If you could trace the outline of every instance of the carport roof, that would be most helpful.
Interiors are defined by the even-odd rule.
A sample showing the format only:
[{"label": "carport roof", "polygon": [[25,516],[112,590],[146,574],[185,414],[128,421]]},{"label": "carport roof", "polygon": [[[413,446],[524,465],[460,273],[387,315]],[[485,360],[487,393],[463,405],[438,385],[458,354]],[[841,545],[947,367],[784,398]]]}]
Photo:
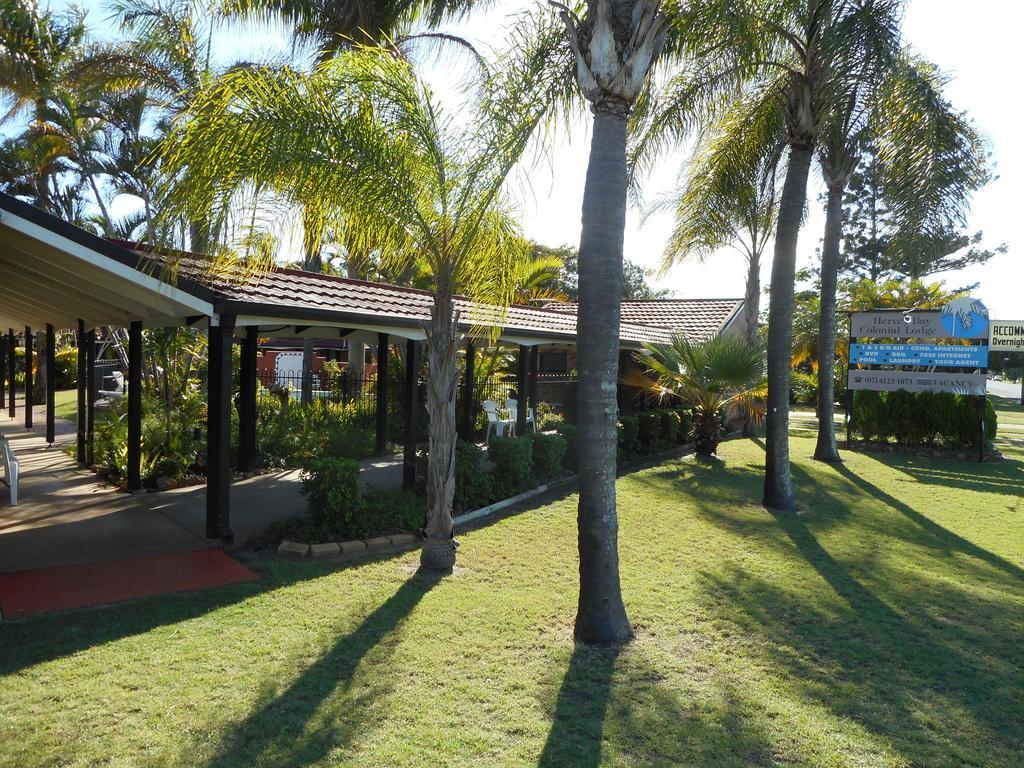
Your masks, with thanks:
[{"label": "carport roof", "polygon": [[[205,257],[184,253],[175,254],[174,276],[164,271],[169,256],[146,245],[101,238],[0,192],[0,328],[45,325],[73,328],[81,318],[89,328],[100,325],[125,326],[133,320],[152,326],[220,322],[220,315],[233,314],[237,326],[256,327],[269,334],[321,336],[379,333],[421,339],[430,317],[432,294],[421,290],[281,268],[252,277],[233,279],[204,268]],[[624,303],[620,340],[623,347],[638,348],[647,343],[665,343],[678,332],[702,338],[724,328],[738,312],[741,300],[709,301],[703,303],[666,301],[643,304]],[[504,311],[460,296],[455,302],[464,331],[501,327],[501,341],[524,344],[576,342],[576,306],[568,303],[552,307],[515,305]],[[685,314],[691,326],[681,327],[676,321]]]},{"label": "carport roof", "polygon": [[186,316],[212,315],[215,295],[207,288],[183,278],[173,285],[162,279],[158,268],[145,269],[138,255],[0,192],[0,328],[52,324],[57,327],[74,327],[81,318],[89,328],[99,325],[127,326],[130,321],[142,321],[152,325],[178,325]]}]

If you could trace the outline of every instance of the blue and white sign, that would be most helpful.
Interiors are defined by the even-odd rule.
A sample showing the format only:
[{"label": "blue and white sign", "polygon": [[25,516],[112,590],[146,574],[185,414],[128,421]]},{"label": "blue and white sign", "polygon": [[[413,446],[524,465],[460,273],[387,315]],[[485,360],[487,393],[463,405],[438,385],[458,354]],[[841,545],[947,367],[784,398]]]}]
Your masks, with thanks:
[{"label": "blue and white sign", "polygon": [[885,343],[871,344],[853,343],[850,348],[850,363],[856,365],[914,366],[921,367],[953,367],[965,369],[986,368],[988,364],[988,348],[981,345],[972,345],[968,346],[935,344],[895,344]]}]

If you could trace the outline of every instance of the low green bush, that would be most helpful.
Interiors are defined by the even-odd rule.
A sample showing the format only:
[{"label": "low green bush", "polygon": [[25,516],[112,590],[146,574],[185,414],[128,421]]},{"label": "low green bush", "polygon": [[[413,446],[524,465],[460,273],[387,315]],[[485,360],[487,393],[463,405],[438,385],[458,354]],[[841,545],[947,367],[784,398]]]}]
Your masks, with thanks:
[{"label": "low green bush", "polygon": [[556,434],[549,434],[537,433],[529,436],[532,446],[532,470],[534,478],[538,483],[543,483],[561,476],[564,472],[566,441],[564,437]]},{"label": "low green bush", "polygon": [[687,408],[677,408],[676,411],[680,418],[679,429],[676,438],[676,443],[682,445],[691,442],[693,438],[694,419],[692,410]]},{"label": "low green bush", "polygon": [[278,398],[266,397],[260,399],[257,410],[257,440],[258,454],[263,465],[278,468],[299,467],[310,460],[320,456],[334,456],[357,459],[367,458],[373,455],[375,448],[374,413],[361,402],[345,403],[315,400],[305,405],[291,398],[284,407]]},{"label": "low green bush", "polygon": [[679,436],[682,420],[678,412],[671,409],[665,409],[661,411],[662,439],[667,447],[671,447],[679,444]]},{"label": "low green bush", "polygon": [[460,441],[456,448],[455,479],[455,492],[453,506],[453,512],[457,514],[486,506],[495,500],[495,483],[493,475],[483,471],[482,463],[484,458],[483,451],[473,443]]},{"label": "low green bush", "polygon": [[566,442],[566,447],[564,459],[566,469],[571,473],[575,473],[577,469],[577,456],[576,445],[577,427],[573,424],[566,424],[559,429],[559,433]]},{"label": "low green bush", "polygon": [[535,483],[533,475],[533,443],[529,437],[493,437],[488,447],[488,456],[496,466],[494,476],[497,497],[502,499],[510,497],[534,487]]},{"label": "low green bush", "polygon": [[541,401],[537,406],[536,411],[536,416],[537,422],[536,427],[538,431],[545,432],[559,429],[565,422],[564,415],[549,404]]},{"label": "low green bush", "polygon": [[665,450],[666,446],[662,427],[661,412],[652,410],[644,412],[638,414],[640,450],[644,453],[653,453]]},{"label": "low green bush", "polygon": [[303,465],[301,475],[301,489],[307,500],[307,511],[312,522],[317,529],[346,537],[355,534],[356,525],[355,521],[359,514],[361,505],[359,486],[359,463],[352,459],[332,457],[320,457],[308,461]]},{"label": "low green bush", "polygon": [[[859,391],[855,393],[850,430],[860,438],[877,441],[891,441],[906,446],[941,446],[956,450],[968,449],[976,445],[979,437],[977,397],[940,393],[875,392]],[[992,403],[986,399],[986,438],[991,441],[997,433],[997,418]]]},{"label": "low green bush", "polygon": [[790,383],[790,402],[793,404],[816,404],[818,393],[818,383],[816,374],[795,370],[791,372]]},{"label": "low green bush", "polygon": [[640,450],[639,425],[639,419],[635,416],[621,416],[618,421],[618,439],[619,456],[620,460],[637,454]]},{"label": "low green bush", "polygon": [[350,538],[364,538],[399,531],[418,532],[424,527],[426,520],[426,506],[423,498],[411,492],[400,489],[382,490],[370,489],[362,496],[358,515],[347,533],[338,531],[339,540]]}]

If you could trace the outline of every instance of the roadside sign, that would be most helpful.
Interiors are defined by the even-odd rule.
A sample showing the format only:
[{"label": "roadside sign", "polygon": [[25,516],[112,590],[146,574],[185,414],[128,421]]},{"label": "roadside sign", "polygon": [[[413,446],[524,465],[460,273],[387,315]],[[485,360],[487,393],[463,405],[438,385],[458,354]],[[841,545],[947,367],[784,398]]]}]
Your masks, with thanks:
[{"label": "roadside sign", "polygon": [[991,329],[989,341],[989,351],[1024,351],[1024,320],[1013,321],[993,320],[991,324]]},{"label": "roadside sign", "polygon": [[921,373],[901,371],[851,370],[848,375],[848,389],[853,390],[890,391],[901,390],[912,393],[925,392],[945,392],[968,395],[985,395],[987,375],[983,373],[955,373],[951,374]]},{"label": "roadside sign", "polygon": [[853,343],[850,348],[850,363],[857,365],[874,365],[975,368],[986,368],[988,364],[988,348],[981,345],[966,346],[943,344],[871,344]]}]

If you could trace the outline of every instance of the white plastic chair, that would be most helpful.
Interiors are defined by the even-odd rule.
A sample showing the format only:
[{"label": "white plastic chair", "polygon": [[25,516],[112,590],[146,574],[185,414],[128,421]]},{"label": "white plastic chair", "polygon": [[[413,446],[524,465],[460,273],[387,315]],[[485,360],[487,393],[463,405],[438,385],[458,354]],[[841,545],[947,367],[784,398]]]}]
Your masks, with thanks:
[{"label": "white plastic chair", "polygon": [[485,436],[485,442],[489,441],[490,435],[493,428],[498,436],[503,436],[507,428],[511,434],[514,428],[514,417],[510,420],[500,418],[498,414],[498,407],[496,401],[488,400],[481,403],[483,409],[487,417],[487,424]]},{"label": "white plastic chair", "polygon": [[[517,422],[518,401],[514,399],[508,399],[506,402],[506,408],[509,410],[513,431]],[[534,415],[534,410],[528,407],[527,412],[526,424],[528,428],[532,428],[532,432],[536,432],[536,423]]]}]

